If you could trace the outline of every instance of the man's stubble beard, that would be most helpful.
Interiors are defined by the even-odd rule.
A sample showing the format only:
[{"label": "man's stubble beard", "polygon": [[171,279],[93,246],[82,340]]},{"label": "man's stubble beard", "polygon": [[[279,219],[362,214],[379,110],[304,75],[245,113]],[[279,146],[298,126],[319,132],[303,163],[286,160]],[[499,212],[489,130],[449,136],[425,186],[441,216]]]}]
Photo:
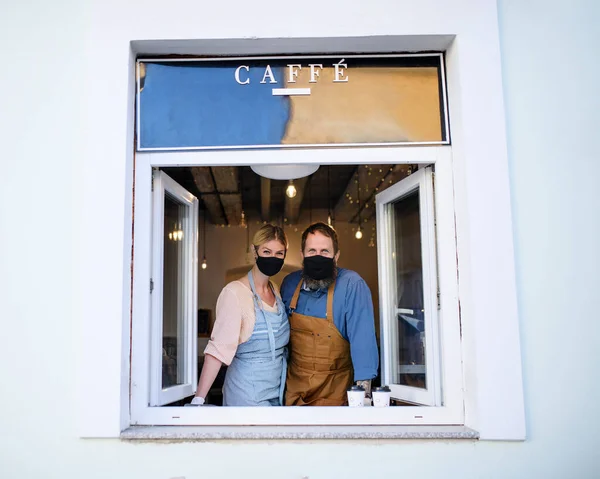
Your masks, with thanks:
[{"label": "man's stubble beard", "polygon": [[332,277],[319,280],[313,279],[304,274],[304,269],[302,272],[302,279],[304,280],[306,287],[312,291],[315,291],[321,289],[328,289],[331,284],[336,280],[337,276],[337,262],[334,265],[333,273]]}]

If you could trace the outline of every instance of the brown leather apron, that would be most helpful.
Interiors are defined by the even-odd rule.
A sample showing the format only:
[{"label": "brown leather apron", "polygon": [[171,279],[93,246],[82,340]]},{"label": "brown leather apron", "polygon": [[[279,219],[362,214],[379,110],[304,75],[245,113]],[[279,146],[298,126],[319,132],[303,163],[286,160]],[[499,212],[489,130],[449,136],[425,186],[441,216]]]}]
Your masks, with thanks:
[{"label": "brown leather apron", "polygon": [[328,287],[327,298],[326,319],[299,314],[295,312],[303,280],[300,280],[290,303],[290,358],[287,375],[285,401],[286,406],[302,405],[321,406],[340,406],[347,405],[347,390],[353,383],[353,370],[349,342],[343,338],[333,322],[333,302],[335,282]]}]

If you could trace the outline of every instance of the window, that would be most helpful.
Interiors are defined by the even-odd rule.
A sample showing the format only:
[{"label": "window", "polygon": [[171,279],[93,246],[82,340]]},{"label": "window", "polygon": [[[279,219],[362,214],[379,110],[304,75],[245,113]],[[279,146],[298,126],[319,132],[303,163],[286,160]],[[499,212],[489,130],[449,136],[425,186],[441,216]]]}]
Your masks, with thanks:
[{"label": "window", "polygon": [[162,406],[194,393],[197,380],[196,362],[197,346],[196,338],[197,324],[196,318],[197,302],[196,286],[198,265],[198,200],[161,171],[155,171],[153,175],[153,212],[152,277],[150,288],[152,294],[150,376],[150,406]]},{"label": "window", "polygon": [[[139,254],[149,251],[153,269],[148,268],[141,259],[135,261],[137,284],[144,284],[144,274],[149,274],[146,284],[154,284],[154,290],[140,288],[134,298],[132,419],[135,424],[457,424],[463,423],[460,364],[460,344],[456,295],[456,264],[450,147],[422,147],[379,150],[360,149],[343,151],[325,150],[283,152],[261,152],[259,163],[287,163],[293,158],[294,163],[317,164],[383,164],[420,165],[421,169],[377,195],[377,211],[379,262],[380,301],[382,370],[384,382],[392,386],[395,397],[408,405],[384,409],[316,408],[287,407],[277,408],[185,408],[174,402],[192,394],[195,389],[195,350],[189,339],[195,336],[195,317],[188,308],[194,308],[195,274],[198,262],[191,250],[197,251],[194,220],[198,217],[197,202],[192,195],[162,172],[154,171],[154,196],[137,193],[135,209],[136,214],[135,247]],[[249,164],[248,152],[203,152],[194,153],[145,153],[137,155],[136,182],[139,188],[151,188],[153,169],[168,166],[219,166]],[[171,363],[165,365],[163,358],[166,343],[178,346],[167,351]],[[143,314],[145,302],[152,302],[152,314]],[[143,346],[150,338],[153,347],[145,351]],[[182,237],[181,241],[169,240],[169,234]],[[165,319],[167,312],[171,315],[168,332]],[[437,218],[437,230],[434,224],[434,211]],[[377,156],[369,163],[369,155]]]},{"label": "window", "polygon": [[433,178],[431,166],[420,170],[376,196],[380,243],[380,310],[383,322],[382,353],[382,380],[391,387],[393,396],[418,404],[433,406],[441,404],[439,357],[437,263],[435,241]]}]

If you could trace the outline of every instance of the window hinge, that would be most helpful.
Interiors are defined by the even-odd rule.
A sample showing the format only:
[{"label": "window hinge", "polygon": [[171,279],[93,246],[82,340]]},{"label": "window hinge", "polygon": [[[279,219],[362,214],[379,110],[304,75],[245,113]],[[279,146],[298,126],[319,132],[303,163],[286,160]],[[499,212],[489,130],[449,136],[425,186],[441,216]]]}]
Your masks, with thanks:
[{"label": "window hinge", "polygon": [[154,283],[152,279],[150,279],[150,293],[152,293],[154,288]]},{"label": "window hinge", "polygon": [[437,306],[438,310],[441,310],[441,294],[439,288],[437,291]]}]

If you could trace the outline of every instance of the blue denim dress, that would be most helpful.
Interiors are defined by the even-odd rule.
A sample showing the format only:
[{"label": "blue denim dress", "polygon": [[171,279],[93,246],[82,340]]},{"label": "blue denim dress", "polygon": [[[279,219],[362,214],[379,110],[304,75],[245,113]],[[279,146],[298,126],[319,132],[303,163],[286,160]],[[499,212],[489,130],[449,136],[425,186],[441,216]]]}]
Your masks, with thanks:
[{"label": "blue denim dress", "polygon": [[277,312],[265,311],[262,306],[262,301],[256,291],[251,271],[248,276],[253,296],[256,320],[253,332],[249,340],[239,345],[233,360],[227,370],[223,388],[223,406],[281,406],[283,401],[283,393],[287,368],[287,346],[290,334],[290,328],[285,308],[280,298],[276,296]]}]

